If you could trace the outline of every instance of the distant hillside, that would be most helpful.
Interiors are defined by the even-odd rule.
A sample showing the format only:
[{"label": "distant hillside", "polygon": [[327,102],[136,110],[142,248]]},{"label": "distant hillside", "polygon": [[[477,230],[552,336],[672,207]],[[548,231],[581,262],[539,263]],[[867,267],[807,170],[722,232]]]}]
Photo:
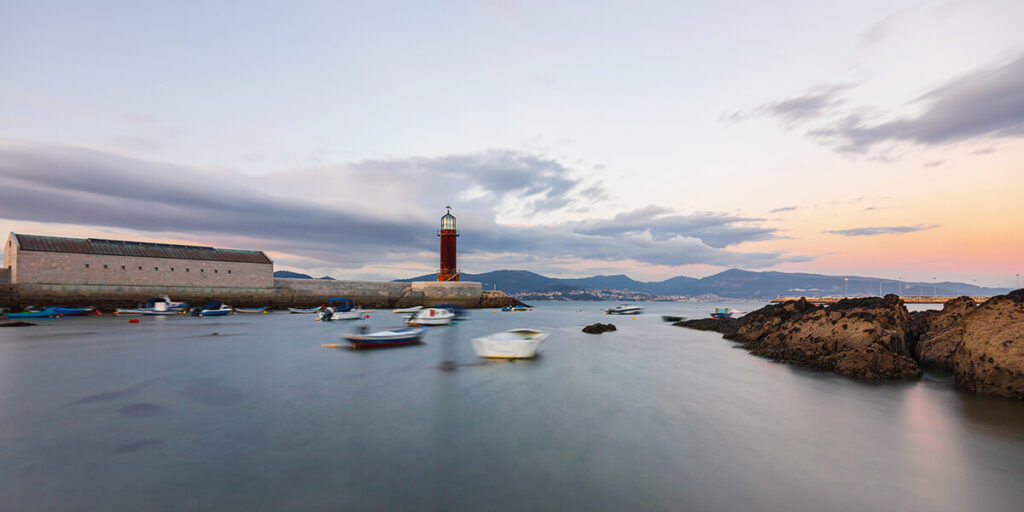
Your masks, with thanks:
[{"label": "distant hillside", "polygon": [[278,278],[306,279],[314,279],[309,275],[295,272],[280,270],[274,272],[273,277]]},{"label": "distant hillside", "polygon": [[[462,274],[462,280],[481,282],[484,289],[498,289],[510,294],[581,290],[625,290],[667,296],[679,295],[686,296],[715,295],[726,298],[770,299],[779,296],[812,296],[873,295],[897,293],[901,284],[898,280],[856,276],[833,276],[805,273],[759,272],[732,269],[700,279],[680,275],[657,283],[636,281],[624,275],[602,276],[567,279],[552,278],[522,270],[503,270],[477,274]],[[903,295],[991,295],[1005,293],[1011,289],[980,287],[966,283],[946,282],[933,283],[902,282]],[[436,281],[435,273],[396,281]]]}]

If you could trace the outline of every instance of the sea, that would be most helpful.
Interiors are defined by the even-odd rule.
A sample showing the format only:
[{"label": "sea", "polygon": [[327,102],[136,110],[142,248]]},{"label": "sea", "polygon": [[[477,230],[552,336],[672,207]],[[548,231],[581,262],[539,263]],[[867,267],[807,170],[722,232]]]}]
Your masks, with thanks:
[{"label": "sea", "polygon": [[[362,351],[322,347],[363,326],[374,329],[401,325],[401,316],[381,309],[358,321],[316,322],[312,316],[283,313],[221,317],[141,317],[137,324],[117,315],[33,320],[38,326],[0,329],[0,510],[380,510],[965,511],[1019,511],[1024,505],[1024,402],[959,392],[948,374],[928,373],[919,381],[869,383],[765,360],[716,334],[671,326],[661,315],[703,318],[716,306],[752,311],[763,303],[640,302],[646,313],[630,317],[602,314],[613,302],[537,302],[528,312],[473,311],[455,325],[430,328],[421,345]],[[471,350],[472,337],[522,326],[550,332],[536,359],[516,362],[480,360]],[[618,330],[597,335],[581,333],[582,326],[612,322]]]}]

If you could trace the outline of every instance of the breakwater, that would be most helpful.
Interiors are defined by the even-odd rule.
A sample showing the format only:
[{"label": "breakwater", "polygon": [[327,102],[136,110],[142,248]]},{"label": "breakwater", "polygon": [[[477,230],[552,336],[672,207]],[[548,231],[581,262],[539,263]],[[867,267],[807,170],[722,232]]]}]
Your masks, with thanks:
[{"label": "breakwater", "polygon": [[197,304],[213,301],[220,301],[237,307],[253,307],[266,306],[277,308],[318,306],[325,303],[329,297],[344,297],[358,305],[370,308],[385,308],[423,306],[446,303],[470,308],[481,307],[482,288],[479,282],[400,282],[340,281],[274,278],[274,287],[162,286],[60,284],[34,283],[0,284],[0,307],[21,308],[29,305],[40,306],[89,306],[108,310],[119,307],[132,307],[152,296],[167,295],[176,300]]}]

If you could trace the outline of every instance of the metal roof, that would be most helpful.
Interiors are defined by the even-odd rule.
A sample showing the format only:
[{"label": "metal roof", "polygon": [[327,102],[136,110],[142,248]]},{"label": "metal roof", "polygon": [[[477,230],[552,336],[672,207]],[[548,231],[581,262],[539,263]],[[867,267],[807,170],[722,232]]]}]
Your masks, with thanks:
[{"label": "metal roof", "polygon": [[261,251],[222,249],[205,246],[196,246],[117,240],[69,238],[33,235],[15,234],[20,250],[33,251],[141,257],[200,260],[264,264],[272,264],[271,260]]}]

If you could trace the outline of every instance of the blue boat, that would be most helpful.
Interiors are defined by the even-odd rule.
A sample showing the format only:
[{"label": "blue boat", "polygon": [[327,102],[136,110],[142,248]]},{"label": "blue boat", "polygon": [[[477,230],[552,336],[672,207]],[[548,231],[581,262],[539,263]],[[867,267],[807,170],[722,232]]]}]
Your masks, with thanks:
[{"label": "blue boat", "polygon": [[92,313],[94,309],[88,308],[76,308],[54,307],[49,307],[42,310],[34,311],[17,312],[13,313],[9,312],[5,315],[9,318],[57,318],[65,316],[85,316]]},{"label": "blue boat", "polygon": [[5,313],[8,318],[49,318],[57,316],[56,309],[57,308],[51,307],[36,311],[12,312]]},{"label": "blue boat", "polygon": [[193,311],[192,315],[201,317],[208,316],[222,316],[227,315],[233,312],[233,308],[220,302],[213,301]]},{"label": "blue boat", "polygon": [[512,312],[521,312],[528,311],[528,307],[521,305],[517,305],[515,306],[506,306],[501,309],[501,311],[507,312],[511,311]]}]

